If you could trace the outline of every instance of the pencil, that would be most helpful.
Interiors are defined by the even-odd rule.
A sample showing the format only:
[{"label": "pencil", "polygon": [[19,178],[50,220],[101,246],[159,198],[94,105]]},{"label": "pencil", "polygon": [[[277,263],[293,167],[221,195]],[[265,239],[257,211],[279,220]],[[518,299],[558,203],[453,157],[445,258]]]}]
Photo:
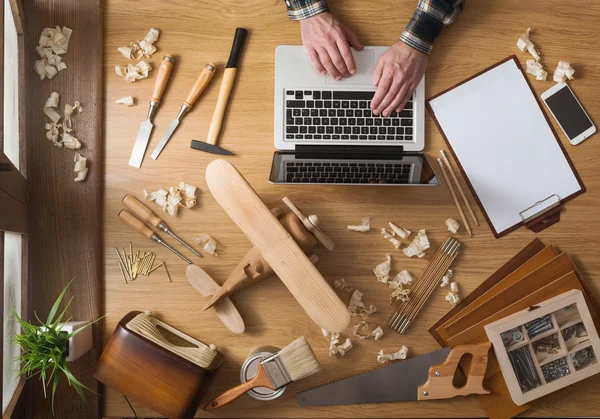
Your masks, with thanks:
[{"label": "pencil", "polygon": [[479,223],[468,200],[467,199],[463,190],[448,159],[446,154],[444,150],[440,150],[443,159],[449,171],[451,176],[454,181],[459,192],[464,202],[467,209],[476,225],[479,226]]},{"label": "pencil", "polygon": [[438,158],[437,160],[442,172],[444,179],[444,181],[447,185],[450,191],[457,209],[458,209],[459,213],[467,231],[470,237],[472,237],[472,233],[463,211],[457,198],[456,194],[452,185],[449,181],[449,178],[445,167],[441,159]]}]

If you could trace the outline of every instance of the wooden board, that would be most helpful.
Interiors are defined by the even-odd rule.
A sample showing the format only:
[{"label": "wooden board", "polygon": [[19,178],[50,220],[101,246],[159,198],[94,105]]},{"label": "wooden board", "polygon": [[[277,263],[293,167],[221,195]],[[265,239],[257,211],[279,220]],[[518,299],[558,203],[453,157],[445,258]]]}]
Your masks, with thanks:
[{"label": "wooden board", "polygon": [[[273,153],[273,98],[274,48],[280,44],[300,44],[299,23],[288,21],[283,1],[179,0],[169,2],[168,12],[163,2],[129,2],[125,0],[105,0],[105,185],[103,249],[105,259],[104,310],[111,313],[106,321],[105,336],[109,336],[119,319],[130,310],[150,308],[164,321],[202,341],[217,344],[226,359],[205,397],[205,401],[239,382],[239,369],[251,350],[265,344],[283,347],[301,334],[307,337],[324,369],[321,373],[290,385],[282,397],[273,402],[260,402],[246,396],[213,414],[199,411],[198,417],[406,417],[487,416],[475,397],[430,402],[298,409],[295,395],[298,391],[377,367],[374,352],[397,350],[405,344],[413,356],[440,348],[426,329],[451,309],[441,289],[434,293],[406,336],[399,335],[384,326],[395,310],[389,306],[389,288],[377,282],[371,271],[391,251],[394,274],[405,268],[417,278],[427,266],[431,253],[424,259],[407,258],[379,235],[379,229],[391,221],[414,232],[425,227],[435,249],[448,235],[444,221],[449,217],[460,219],[447,188],[353,188],[270,185],[267,181]],[[173,230],[188,242],[205,231],[220,241],[219,258],[192,259],[221,284],[250,248],[250,242],[210,195],[203,172],[215,156],[189,149],[189,140],[206,138],[234,31],[240,25],[250,31],[239,66],[219,145],[237,154],[229,158],[270,208],[281,204],[281,198],[286,195],[307,214],[319,214],[324,232],[337,244],[333,253],[318,247],[319,269],[329,282],[342,277],[365,294],[364,301],[379,308],[368,323],[384,327],[383,340],[354,340],[355,348],[342,359],[328,358],[328,344],[281,282],[275,278],[265,280],[231,298],[244,319],[248,331],[239,337],[225,330],[213,311],[199,312],[207,300],[195,292],[185,277],[185,264],[163,248],[124,229],[116,219],[124,194],[131,193],[143,199],[142,188],[153,190],[186,181],[199,187],[199,206],[165,219]],[[436,41],[426,73],[426,98],[431,96],[516,52],[522,65],[530,56],[515,49],[516,39],[532,24],[532,40],[540,49],[545,67],[551,73],[559,60],[569,60],[577,72],[570,85],[590,116],[600,115],[600,63],[592,57],[600,56],[600,44],[595,41],[600,3],[589,0],[574,5],[567,2],[534,0],[529,2],[480,0],[467,2],[465,11]],[[212,60],[219,64],[216,75],[190,114],[186,116],[158,160],[146,160],[139,171],[127,165],[139,124],[145,117],[155,74],[147,80],[128,85],[114,73],[114,65],[127,63],[115,49],[144,36],[150,27],[160,28],[159,51],[150,61],[155,66],[166,51],[175,54],[176,62],[171,80],[155,119],[155,130],[148,148],[152,150],[176,114],[203,65]],[[597,296],[600,289],[600,262],[594,242],[600,233],[596,218],[600,189],[598,137],[592,137],[576,147],[571,146],[553,120],[553,124],[589,191],[567,204],[560,223],[538,234],[542,241],[572,255]],[[465,297],[536,236],[523,228],[497,240],[483,223],[469,239],[462,227],[457,237],[465,247],[452,269]],[[330,7],[369,45],[389,45],[395,42],[417,2],[343,0],[329,0]],[[541,401],[525,415],[548,416],[594,415],[600,410],[599,377],[593,377],[575,391],[566,388],[553,399]],[[139,249],[156,252],[157,259],[167,261],[174,283],[161,272],[139,282],[124,284],[113,248],[127,246],[130,240]],[[123,396],[106,388],[103,413],[107,416],[133,416]],[[425,123],[426,154],[436,158],[444,143],[428,114]],[[374,230],[364,234],[347,231],[345,226],[357,224],[368,215]],[[114,103],[115,99],[132,94],[139,105],[128,109]],[[553,82],[531,81],[538,95],[549,88]],[[138,417],[155,417],[151,411],[134,403]],[[165,237],[169,243],[184,251],[182,247]],[[478,219],[483,220],[481,212],[475,208]],[[350,294],[340,294],[346,303]]]},{"label": "wooden board", "polygon": [[[101,304],[102,255],[99,251],[101,245],[103,148],[102,133],[102,42],[103,20],[102,0],[32,0],[24,2],[25,28],[25,66],[26,108],[27,176],[30,194],[29,255],[30,307],[44,319],[56,298],[71,279],[75,278],[65,298],[75,297],[66,316],[78,320],[93,320],[100,316]],[[74,183],[73,162],[74,151],[55,147],[47,140],[44,127],[47,118],[43,112],[44,103],[53,90],[61,93],[59,114],[66,103],[72,104],[77,100],[81,102],[84,112],[73,117],[74,134],[84,144],[81,152],[88,160],[89,173],[84,183]],[[33,69],[37,55],[35,51],[42,29],[66,25],[74,30],[64,62],[69,66],[53,79],[41,81]],[[100,415],[99,397],[87,391],[88,408],[66,381],[61,379],[56,398],[56,417],[87,417]],[[99,388],[92,376],[100,351],[94,350],[68,366],[71,372],[95,392]],[[44,400],[41,384],[35,379],[30,387],[35,393],[35,418],[52,418],[50,399]],[[100,348],[101,324],[95,324],[94,331],[96,347]]]}]

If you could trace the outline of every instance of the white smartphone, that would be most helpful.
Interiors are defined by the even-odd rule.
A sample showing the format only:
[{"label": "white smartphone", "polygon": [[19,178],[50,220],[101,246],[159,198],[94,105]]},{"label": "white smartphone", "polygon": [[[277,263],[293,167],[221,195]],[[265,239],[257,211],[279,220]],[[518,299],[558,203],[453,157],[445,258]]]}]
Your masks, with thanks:
[{"label": "white smartphone", "polygon": [[596,128],[568,85],[565,83],[558,83],[548,90],[542,93],[541,97],[549,110],[569,140],[571,144],[577,145],[597,131]]}]

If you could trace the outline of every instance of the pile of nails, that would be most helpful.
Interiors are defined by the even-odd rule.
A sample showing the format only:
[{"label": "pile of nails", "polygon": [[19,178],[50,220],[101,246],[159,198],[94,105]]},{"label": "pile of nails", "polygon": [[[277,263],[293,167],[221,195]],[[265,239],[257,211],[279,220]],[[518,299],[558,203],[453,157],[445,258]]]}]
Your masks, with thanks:
[{"label": "pile of nails", "polygon": [[534,320],[525,324],[524,326],[529,337],[533,337],[539,334],[549,330],[553,328],[552,320],[549,314],[545,316],[541,317]]},{"label": "pile of nails", "polygon": [[542,384],[539,377],[531,355],[527,346],[509,352],[508,355],[518,381],[523,391],[528,391]]},{"label": "pile of nails", "polygon": [[566,376],[570,374],[570,370],[566,358],[561,358],[544,365],[541,368],[545,379],[547,383]]}]

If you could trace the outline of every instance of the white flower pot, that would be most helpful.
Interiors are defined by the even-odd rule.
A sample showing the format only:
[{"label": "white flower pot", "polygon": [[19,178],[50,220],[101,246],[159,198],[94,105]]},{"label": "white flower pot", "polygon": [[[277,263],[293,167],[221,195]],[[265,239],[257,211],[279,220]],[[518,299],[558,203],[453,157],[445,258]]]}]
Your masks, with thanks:
[{"label": "white flower pot", "polygon": [[[92,326],[89,326],[69,339],[68,355],[66,359],[67,362],[74,361],[88,352],[93,346],[93,341]],[[90,324],[90,321],[71,321],[59,324],[60,330],[63,332],[69,333],[86,326]]]}]

